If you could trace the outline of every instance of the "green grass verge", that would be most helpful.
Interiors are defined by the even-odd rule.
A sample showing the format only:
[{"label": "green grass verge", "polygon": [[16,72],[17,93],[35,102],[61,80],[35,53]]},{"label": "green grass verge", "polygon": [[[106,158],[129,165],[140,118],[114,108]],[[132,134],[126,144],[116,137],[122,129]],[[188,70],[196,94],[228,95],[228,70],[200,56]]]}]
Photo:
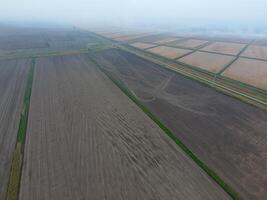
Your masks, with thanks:
[{"label": "green grass verge", "polygon": [[27,129],[28,115],[29,111],[31,94],[32,88],[33,79],[34,73],[35,59],[33,59],[29,71],[27,82],[26,89],[24,97],[24,103],[23,112],[22,110],[20,121],[18,133],[17,140],[19,142],[22,144],[26,143],[25,142],[26,131]]},{"label": "green grass verge", "polygon": [[131,99],[136,105],[154,121],[171,139],[189,156],[192,160],[210,176],[218,185],[222,187],[225,192],[229,194],[234,200],[240,200],[242,199],[238,193],[228,184],[212,169],[209,167],[194,154],[189,148],[170,131],[154,114],[139,101],[125,85],[123,82],[114,76],[108,71],[97,63],[91,56],[90,60],[99,67],[99,68],[117,87],[121,89],[121,91]]},{"label": "green grass verge", "polygon": [[28,74],[25,93],[24,95],[23,108],[20,118],[19,127],[17,137],[17,141],[11,165],[10,174],[7,191],[6,192],[6,200],[17,200],[19,196],[19,193],[21,176],[23,160],[24,147],[26,135],[28,119],[28,116],[30,104],[30,100],[32,88],[35,64],[35,59],[32,59],[32,61]]},{"label": "green grass verge", "polygon": [[19,185],[21,174],[21,170],[22,166],[23,158],[21,150],[22,146],[20,143],[17,143],[15,149],[14,154],[13,152],[13,157],[10,174],[8,186],[6,194],[6,200],[16,200],[18,199],[19,189]]}]

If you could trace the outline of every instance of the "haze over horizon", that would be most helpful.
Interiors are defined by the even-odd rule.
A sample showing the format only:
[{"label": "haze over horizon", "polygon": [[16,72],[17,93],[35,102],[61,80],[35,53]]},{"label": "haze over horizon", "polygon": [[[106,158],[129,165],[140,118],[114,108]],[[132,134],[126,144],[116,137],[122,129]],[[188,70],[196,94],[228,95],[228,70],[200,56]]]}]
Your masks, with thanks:
[{"label": "haze over horizon", "polygon": [[112,26],[112,25],[121,26],[130,26],[134,25],[145,26],[149,25],[154,26],[159,26],[172,28],[192,26],[199,27],[232,27],[261,28],[266,29],[267,19],[267,1],[263,0],[226,0],[222,1],[202,0],[188,0],[184,1],[170,0],[161,1],[157,0],[131,0],[127,1],[123,0],[115,0],[111,1],[103,0],[45,0],[8,0],[0,3],[0,21],[38,21],[58,23],[67,23],[72,24]]}]

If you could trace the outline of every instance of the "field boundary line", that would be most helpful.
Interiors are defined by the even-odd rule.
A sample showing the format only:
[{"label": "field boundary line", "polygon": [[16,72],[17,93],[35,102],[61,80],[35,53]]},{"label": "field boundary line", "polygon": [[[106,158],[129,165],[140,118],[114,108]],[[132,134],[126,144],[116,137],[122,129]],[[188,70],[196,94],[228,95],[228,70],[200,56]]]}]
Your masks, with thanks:
[{"label": "field boundary line", "polygon": [[0,55],[0,60],[10,60],[14,59],[31,58],[47,57],[52,56],[69,55],[73,55],[77,54],[88,53],[88,49],[87,48],[85,49],[80,49],[74,50],[76,49],[61,51],[54,51],[44,52],[28,53],[22,54],[24,53],[12,55],[10,56],[11,55],[4,56],[6,55]]},{"label": "field boundary line", "polygon": [[[239,85],[239,84],[234,83],[237,81],[233,80],[231,82],[234,88],[235,85],[241,87],[240,89],[244,88],[242,89],[248,90],[248,92],[252,92],[252,97],[253,98],[257,100],[255,102],[255,100],[238,95],[238,93],[234,93],[228,90],[224,89],[220,87],[215,87],[213,83],[214,77],[215,74],[207,71],[206,70],[202,70],[196,69],[198,67],[188,65],[184,63],[166,58],[149,52],[144,50],[141,50],[127,44],[122,44],[117,42],[113,40],[97,34],[93,32],[86,30],[100,40],[113,43],[115,47],[131,53],[143,58],[151,62],[158,64],[159,66],[174,72],[185,77],[193,80],[212,88],[225,95],[238,99],[238,100],[256,107],[265,110],[267,110],[267,102],[263,100],[265,97],[265,90],[264,92],[260,92],[261,94],[256,90],[250,88],[254,88],[253,86],[249,85],[245,87]],[[180,71],[176,71],[166,66],[170,66],[169,62],[181,65],[184,69],[185,70],[190,69],[194,72],[199,73],[203,73],[211,77],[211,79],[212,83],[208,83],[205,81],[209,79],[204,79],[204,81],[199,80],[191,76],[194,73],[183,74],[183,69],[180,69]],[[262,98],[253,97],[254,96],[261,95],[263,93],[264,97]],[[223,76],[220,77],[224,80]],[[223,86],[227,89],[228,87]],[[239,88],[237,92],[240,91]],[[250,97],[251,97],[251,96],[247,95],[245,95]],[[257,101],[258,99],[260,102]],[[178,67],[177,70],[179,70]],[[228,81],[227,80],[226,85]],[[217,82],[216,85],[218,85]]]},{"label": "field boundary line", "polygon": [[24,95],[22,113],[21,111],[19,126],[17,135],[17,139],[15,149],[13,153],[13,156],[10,170],[10,174],[6,193],[6,200],[17,200],[19,197],[19,195],[21,179],[23,163],[24,153],[24,149],[26,136],[28,121],[28,117],[30,105],[30,101],[34,76],[35,64],[35,60],[34,57],[31,61],[31,65],[28,73],[25,92]]},{"label": "field boundary line", "polygon": [[188,156],[204,171],[207,175],[223,189],[232,199],[237,200],[242,200],[242,199],[238,193],[228,184],[212,169],[201,160],[177,137],[173,134],[171,130],[164,125],[150,110],[137,99],[123,82],[118,78],[117,78],[110,72],[100,65],[95,60],[92,56],[88,56],[88,57],[92,63],[93,62],[111,81],[127,96],[155,123],[162,129],[164,133],[168,135],[171,140],[174,141],[177,146]]},{"label": "field boundary line", "polygon": [[253,41],[252,39],[252,41],[244,46],[239,52],[236,56],[234,60],[229,63],[218,72],[217,74],[220,75],[227,69],[236,61],[237,61],[243,52],[250,46]]},{"label": "field boundary line", "polygon": [[[172,62],[173,64],[177,64],[181,65],[185,69],[190,69],[198,73],[202,73],[209,76],[212,81],[214,81],[214,77],[222,79],[223,81],[227,80],[227,82],[229,82],[233,84],[241,87],[247,89],[252,92],[256,92],[258,94],[267,95],[267,91],[259,88],[257,88],[252,85],[247,84],[233,79],[230,79],[222,75],[219,75],[216,73],[211,72],[204,69],[202,69],[198,66],[194,66],[189,64],[184,63],[178,60],[174,60],[146,51],[130,46],[126,46],[126,50],[124,46],[119,46],[120,49],[127,51],[145,59],[157,64],[163,67],[168,69],[168,68],[164,66],[169,64],[165,63],[166,62]],[[128,47],[135,50],[134,52],[128,49]],[[143,53],[139,53],[140,50]],[[185,76],[189,78],[191,77],[187,76]]]},{"label": "field boundary line", "polygon": [[[197,81],[202,83],[206,85],[214,88],[223,90],[224,91],[220,91],[224,94],[226,94],[227,91],[230,94],[232,94],[231,96],[238,98],[239,100],[243,100],[242,99],[235,96],[233,96],[234,94],[247,99],[247,100],[252,101],[261,105],[267,108],[267,102],[261,99],[245,94],[241,92],[222,85],[215,82],[194,74],[187,72],[184,71],[184,70],[173,67],[166,63],[164,63],[164,62],[154,58],[147,58],[147,56],[143,55],[138,54],[140,53],[133,52],[127,48],[119,46],[117,47],[125,51],[127,51],[145,59],[157,64],[162,67],[165,68],[166,68],[179,74]],[[185,65],[183,66],[188,67],[192,68],[190,66]],[[181,64],[179,63],[176,61],[177,64]],[[244,101],[247,103],[249,103],[250,102]],[[250,104],[254,105],[255,106],[254,104],[250,103]],[[148,53],[150,52],[145,52]]]}]

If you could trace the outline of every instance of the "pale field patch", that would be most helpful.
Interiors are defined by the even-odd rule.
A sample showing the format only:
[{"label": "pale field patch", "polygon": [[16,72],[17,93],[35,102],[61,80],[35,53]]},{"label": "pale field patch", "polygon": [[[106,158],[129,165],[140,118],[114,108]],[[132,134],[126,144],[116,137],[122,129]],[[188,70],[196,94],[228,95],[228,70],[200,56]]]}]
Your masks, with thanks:
[{"label": "pale field patch", "polygon": [[215,42],[201,49],[202,50],[212,52],[227,54],[236,55],[244,48],[246,44],[235,43],[225,42]]},{"label": "pale field patch", "polygon": [[217,72],[218,72],[235,58],[232,56],[222,55],[210,53],[202,52],[196,52],[179,59],[179,61],[180,61],[187,64],[198,67],[205,70],[216,73]]},{"label": "pale field patch", "polygon": [[230,78],[256,87],[267,90],[267,61],[263,61],[250,59],[244,58],[239,58],[238,60],[234,62],[231,66],[227,68],[223,74],[225,76]]},{"label": "pale field patch", "polygon": [[158,46],[160,47],[155,47],[148,50],[149,52],[157,54],[161,56],[169,58],[174,59],[178,57],[182,56],[192,51],[190,50],[182,49],[169,47],[163,46]]}]

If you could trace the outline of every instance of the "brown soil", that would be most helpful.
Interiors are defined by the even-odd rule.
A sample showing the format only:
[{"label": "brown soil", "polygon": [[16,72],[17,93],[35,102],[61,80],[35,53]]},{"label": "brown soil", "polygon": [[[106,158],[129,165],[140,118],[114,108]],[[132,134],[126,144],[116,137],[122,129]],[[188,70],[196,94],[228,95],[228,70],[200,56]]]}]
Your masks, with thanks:
[{"label": "brown soil", "polygon": [[[73,44],[74,46],[78,44],[84,46],[85,42],[91,39],[90,34],[78,30],[66,29],[60,29],[46,28],[42,29],[34,28],[10,27],[2,28],[4,27],[0,26],[0,52],[3,51],[21,50],[26,49],[54,48],[67,48],[65,47],[72,48]],[[65,44],[68,43],[68,46]]]},{"label": "brown soil", "polygon": [[217,92],[213,89],[205,86],[193,81],[182,77],[159,66],[129,53],[113,49],[105,51],[96,55],[98,62],[120,78],[151,111],[162,120],[162,122],[170,128],[176,136],[180,139],[202,160],[238,191],[245,199],[252,200],[265,200],[267,195],[267,176],[266,172],[267,166],[267,158],[266,154],[267,144],[267,137],[266,133],[267,125],[267,113],[250,105],[243,103],[238,100]]},{"label": "brown soil", "polygon": [[137,42],[130,45],[133,46],[137,48],[142,49],[150,48],[156,46],[155,44],[144,43],[140,42]]},{"label": "brown soil", "polygon": [[159,44],[165,44],[180,40],[182,38],[174,37],[165,37],[167,38],[163,38],[159,40],[155,41],[154,42],[154,43]]},{"label": "brown soil", "polygon": [[20,119],[20,115],[22,111],[23,101],[24,94],[28,71],[30,64],[29,60],[14,60],[10,61],[0,61],[0,199],[4,199],[6,189],[9,176],[9,172],[12,160],[12,154],[14,150],[17,136],[19,123]]},{"label": "brown soil", "polygon": [[265,59],[267,60],[267,46],[251,45],[240,55],[243,56],[254,58]]},{"label": "brown soil", "polygon": [[157,54],[161,56],[166,57],[172,59],[176,58],[180,56],[182,56],[190,52],[191,52],[191,50],[187,50],[183,49],[175,48],[164,46],[159,46],[157,47],[151,48],[146,51],[148,51],[152,53]]},{"label": "brown soil", "polygon": [[249,84],[262,89],[267,90],[267,61],[263,61],[250,59],[242,58],[238,58],[233,64],[224,71],[223,75],[235,80]]},{"label": "brown soil", "polygon": [[38,59],[36,69],[31,101],[20,195],[20,200],[57,200],[61,199],[68,200],[81,199],[104,200],[134,200],[138,199],[155,200],[163,199],[174,200],[181,199],[200,200],[229,199],[222,189],[209,178],[190,158],[186,156],[162,130],[155,124],[95,66],[86,62],[86,58],[81,56],[70,56],[66,57],[55,57]]},{"label": "brown soil", "polygon": [[234,58],[233,56],[229,56],[216,54],[204,52],[200,52],[198,51],[196,52],[191,54],[184,57],[178,60],[181,62],[198,67],[205,70],[212,72],[219,72],[224,67],[231,62]]},{"label": "brown soil", "polygon": [[209,41],[204,40],[190,39],[186,40],[184,40],[180,42],[179,41],[173,45],[178,46],[189,48],[196,48],[207,43]]},{"label": "brown soil", "polygon": [[202,50],[208,51],[211,52],[221,53],[233,55],[237,55],[245,46],[245,44],[234,43],[220,42],[215,42],[201,49]]}]

